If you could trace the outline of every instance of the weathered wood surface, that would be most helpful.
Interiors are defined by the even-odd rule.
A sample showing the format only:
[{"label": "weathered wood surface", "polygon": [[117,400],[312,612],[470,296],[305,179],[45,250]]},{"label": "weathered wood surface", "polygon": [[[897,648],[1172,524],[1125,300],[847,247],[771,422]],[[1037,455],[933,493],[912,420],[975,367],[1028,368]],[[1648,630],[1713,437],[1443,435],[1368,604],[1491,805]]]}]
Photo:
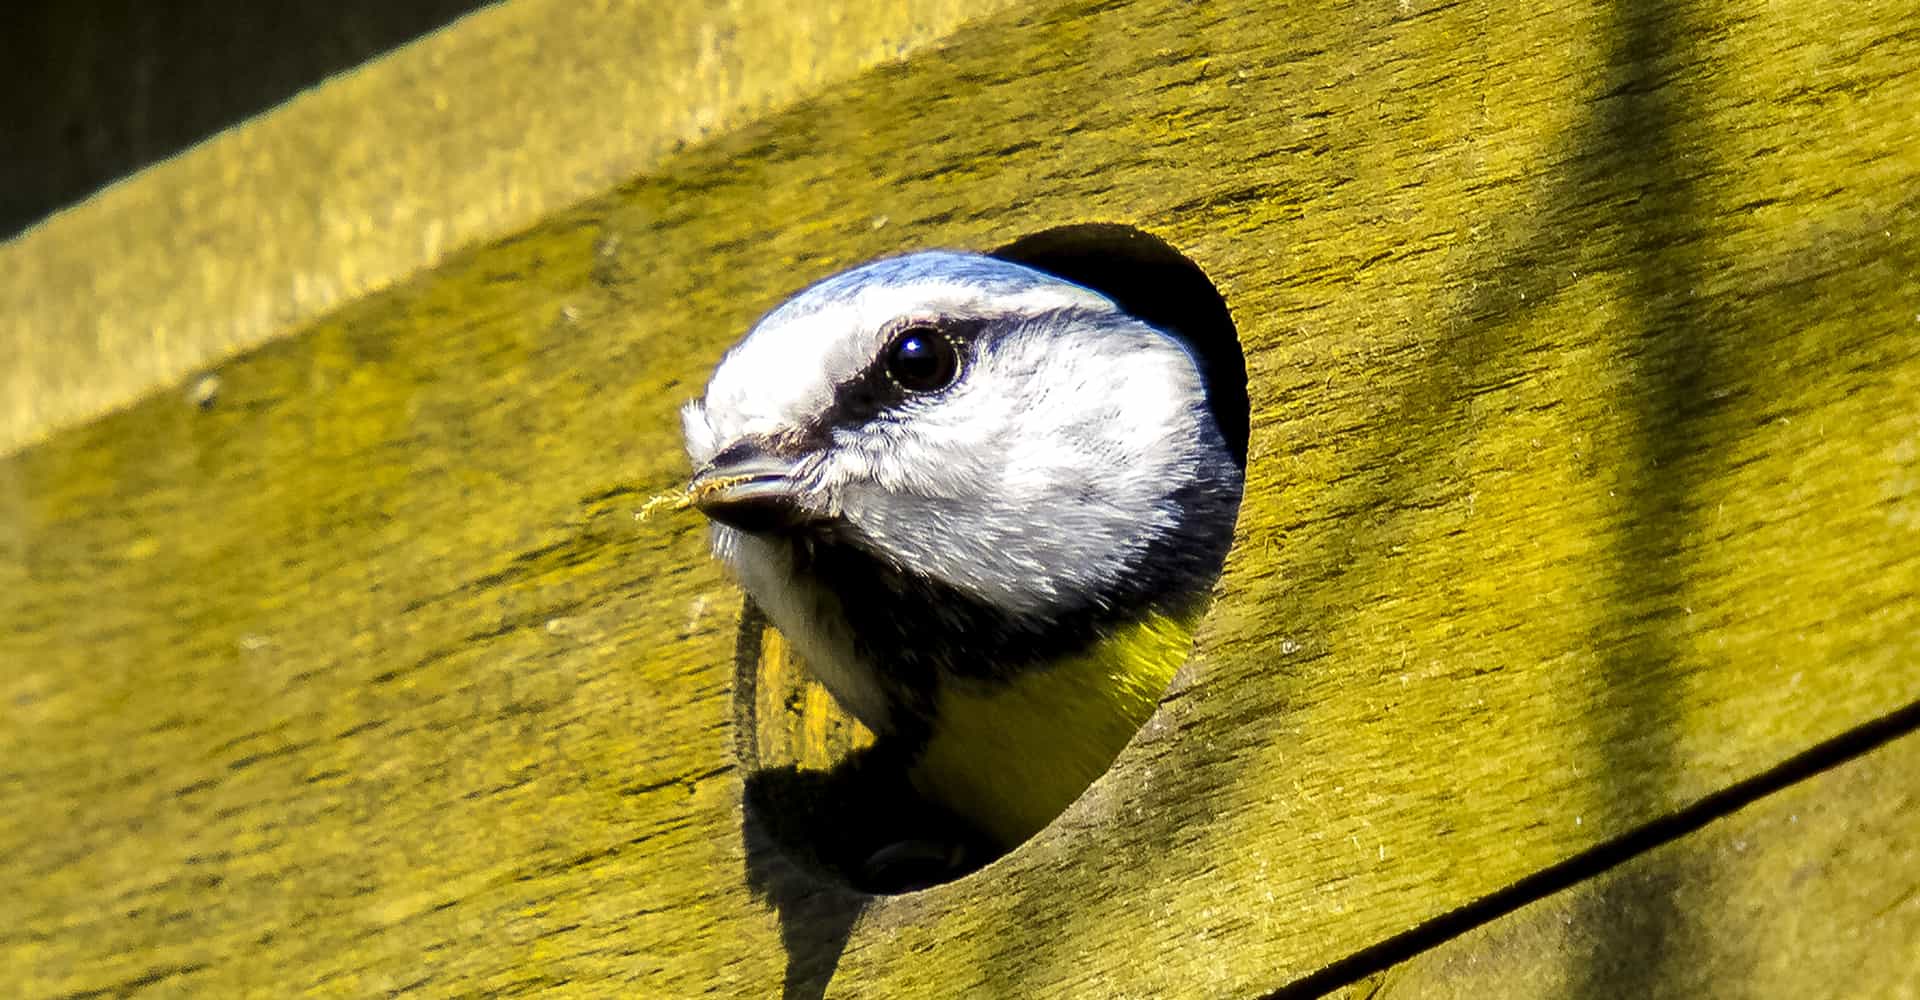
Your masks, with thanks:
[{"label": "weathered wood surface", "polygon": [[[1526,14],[1474,4],[1244,7],[1167,3],[1029,5],[954,33],[944,44],[664,159],[630,184],[316,321],[192,384],[47,440],[0,463],[0,675],[7,712],[0,734],[0,962],[26,992],[482,993],[562,987],[584,994],[1249,996],[1279,990],[1700,802],[1813,746],[1920,702],[1920,247],[1919,10],[1859,5],[1623,4]],[[743,833],[730,721],[738,597],[705,559],[697,523],[633,521],[640,499],[684,475],[672,411],[751,318],[808,279],[868,256],[919,245],[988,246],[1047,225],[1092,217],[1151,227],[1209,268],[1236,312],[1249,350],[1255,429],[1240,539],[1194,662],[1117,768],[1040,837],[974,878],[881,901],[817,891]],[[67,247],[158,269],[172,248],[159,241]],[[1678,940],[1712,931],[1714,912],[1674,912]]]},{"label": "weathered wood surface", "polygon": [[1501,1000],[1505,998],[1616,996],[1874,997],[1884,1000],[1920,998],[1915,951],[1920,936],[1920,737],[1909,735],[1892,745],[1759,801],[1701,830],[1437,947],[1350,991],[1377,1000]]},{"label": "weathered wood surface", "polygon": [[371,295],[469,245],[519,231],[656,165],[672,151],[932,43],[966,20],[1006,8],[1009,0],[846,0],[798,9],[780,0],[735,0],[723,6],[636,0],[516,0],[488,7],[386,59],[334,78],[242,128],[233,129],[45,221],[0,249],[0,454],[119,406],[203,366],[300,329],[347,303]]},{"label": "weathered wood surface", "polygon": [[101,0],[19,0],[8,4],[4,34],[0,32],[0,93],[10,95],[5,127],[6,155],[0,158],[0,239],[10,238],[51,213],[280,103],[334,74],[363,63],[487,4],[488,0],[332,0],[324,5],[256,4],[246,0],[176,0],[160,5]]}]

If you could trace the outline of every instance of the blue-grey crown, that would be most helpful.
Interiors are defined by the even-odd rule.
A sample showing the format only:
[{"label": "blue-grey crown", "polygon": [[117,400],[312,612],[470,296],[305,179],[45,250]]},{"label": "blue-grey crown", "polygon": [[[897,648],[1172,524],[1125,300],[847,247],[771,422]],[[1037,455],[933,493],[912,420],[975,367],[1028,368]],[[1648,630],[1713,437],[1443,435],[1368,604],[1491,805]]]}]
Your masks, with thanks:
[{"label": "blue-grey crown", "polygon": [[1011,295],[1041,287],[1081,287],[1033,268],[977,254],[949,251],[926,251],[884,258],[832,275],[798,293],[768,316],[768,321],[793,312],[811,312],[823,306],[854,298],[860,291],[877,286],[903,286],[930,279],[967,284],[991,295]]}]

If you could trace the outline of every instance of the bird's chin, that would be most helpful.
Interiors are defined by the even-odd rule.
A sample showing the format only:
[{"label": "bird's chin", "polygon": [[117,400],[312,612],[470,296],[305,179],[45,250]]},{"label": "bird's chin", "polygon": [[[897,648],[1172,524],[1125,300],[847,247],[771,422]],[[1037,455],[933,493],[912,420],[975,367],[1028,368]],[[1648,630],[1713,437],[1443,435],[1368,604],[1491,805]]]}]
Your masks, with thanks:
[{"label": "bird's chin", "polygon": [[816,547],[836,543],[839,539],[838,522],[823,518],[805,518],[781,527],[752,529],[716,519],[712,521],[712,549],[716,557],[738,568],[740,559],[777,559],[788,573],[802,570],[811,565]]}]

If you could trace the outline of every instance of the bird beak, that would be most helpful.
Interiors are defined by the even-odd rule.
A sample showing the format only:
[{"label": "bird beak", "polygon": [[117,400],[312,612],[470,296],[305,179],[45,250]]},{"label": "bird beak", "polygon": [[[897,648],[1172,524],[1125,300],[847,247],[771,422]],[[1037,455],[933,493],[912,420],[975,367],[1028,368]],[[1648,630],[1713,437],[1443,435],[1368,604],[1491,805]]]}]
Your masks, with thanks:
[{"label": "bird beak", "polygon": [[804,502],[803,491],[797,479],[800,461],[769,452],[762,443],[750,439],[733,442],[693,476],[688,489],[694,506],[712,520],[752,533],[768,533],[795,528],[815,518]]}]

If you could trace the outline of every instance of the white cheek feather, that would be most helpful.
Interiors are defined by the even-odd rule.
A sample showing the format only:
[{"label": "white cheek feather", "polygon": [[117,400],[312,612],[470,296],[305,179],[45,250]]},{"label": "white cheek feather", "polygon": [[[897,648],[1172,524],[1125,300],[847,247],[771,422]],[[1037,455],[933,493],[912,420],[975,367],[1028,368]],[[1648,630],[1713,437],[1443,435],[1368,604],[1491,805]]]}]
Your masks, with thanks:
[{"label": "white cheek feather", "polygon": [[722,446],[707,418],[707,410],[701,401],[689,401],[681,410],[681,420],[687,453],[695,469],[705,466],[718,452]]},{"label": "white cheek feather", "polygon": [[1177,513],[1171,494],[1191,480],[1199,461],[1202,386],[1192,361],[1179,346],[1151,330],[1107,330],[1095,351],[1063,350],[1059,339],[1036,334],[1008,338],[966,375],[961,386],[934,405],[918,408],[891,434],[850,431],[835,457],[840,505],[854,526],[902,562],[1010,610],[1043,614],[1075,595],[1098,592],[1130,570],[1152,539],[1173,526]]}]

